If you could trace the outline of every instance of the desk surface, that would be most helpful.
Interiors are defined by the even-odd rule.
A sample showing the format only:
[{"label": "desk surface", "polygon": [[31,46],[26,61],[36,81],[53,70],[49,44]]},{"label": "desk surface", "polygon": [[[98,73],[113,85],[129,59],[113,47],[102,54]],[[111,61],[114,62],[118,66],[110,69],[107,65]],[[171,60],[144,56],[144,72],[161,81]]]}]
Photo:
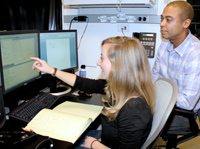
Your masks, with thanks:
[{"label": "desk surface", "polygon": [[[48,146],[53,143],[53,148],[57,149],[58,147],[59,149],[66,148],[74,148],[81,140],[84,136],[89,130],[98,128],[98,127],[100,123],[100,115],[89,127],[82,135],[80,138],[74,145],[68,142],[58,140],[54,139],[46,140],[49,138],[47,137],[42,136],[38,135],[35,135],[31,137],[23,142],[16,145],[11,145],[11,143],[6,144],[2,144],[6,146],[4,147],[14,148],[19,147],[23,149],[29,149],[36,148],[36,147],[40,142],[42,146]],[[79,97],[75,96],[70,93],[65,96],[61,97],[54,105],[54,107],[61,103],[65,101],[70,101],[83,103],[90,104],[98,105],[102,105],[102,101],[101,99],[102,95],[98,94],[93,94],[92,97],[88,98]],[[26,124],[23,123],[19,121],[9,120],[7,120],[3,128],[0,130],[13,131],[21,131],[22,129]],[[15,137],[14,136],[15,142],[17,137],[19,138],[20,133],[19,135]],[[26,134],[21,134],[21,136]],[[1,143],[1,139],[0,142]],[[44,141],[45,140],[47,141]],[[2,146],[1,144],[0,145]]]}]

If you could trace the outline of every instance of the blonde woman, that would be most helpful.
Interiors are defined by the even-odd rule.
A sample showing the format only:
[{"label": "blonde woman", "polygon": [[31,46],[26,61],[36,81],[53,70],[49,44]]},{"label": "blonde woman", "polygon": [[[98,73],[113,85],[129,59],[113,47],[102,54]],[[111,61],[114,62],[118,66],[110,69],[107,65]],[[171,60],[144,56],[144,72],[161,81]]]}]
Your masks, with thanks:
[{"label": "blonde woman", "polygon": [[101,118],[102,126],[101,137],[101,141],[98,141],[95,137],[87,136],[79,148],[91,148],[95,149],[118,148],[141,148],[147,137],[151,129],[155,97],[154,87],[153,87],[150,67],[148,61],[144,48],[138,40],[134,38],[122,37],[113,37],[103,40],[102,45],[101,56],[96,65],[101,66],[103,79],[95,80],[83,78],[72,74],[57,70],[51,67],[44,61],[37,58],[30,58],[36,61],[33,65],[33,69],[37,69],[46,73],[53,74],[57,77],[70,85],[83,90],[88,93],[98,93],[105,94],[103,98],[104,106]]}]

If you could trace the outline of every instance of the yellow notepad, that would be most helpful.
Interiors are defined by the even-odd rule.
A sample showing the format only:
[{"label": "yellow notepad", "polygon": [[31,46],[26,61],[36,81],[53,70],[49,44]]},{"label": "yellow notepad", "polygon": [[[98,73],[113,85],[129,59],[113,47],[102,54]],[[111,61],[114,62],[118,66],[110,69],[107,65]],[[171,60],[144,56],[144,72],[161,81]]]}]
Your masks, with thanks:
[{"label": "yellow notepad", "polygon": [[38,134],[52,138],[73,143],[77,140],[80,136],[96,118],[101,112],[101,111],[103,107],[101,106],[92,105],[66,101],[66,102],[63,103],[59,105],[52,110],[48,109],[44,109],[39,112],[27,125],[24,130],[31,130]]}]

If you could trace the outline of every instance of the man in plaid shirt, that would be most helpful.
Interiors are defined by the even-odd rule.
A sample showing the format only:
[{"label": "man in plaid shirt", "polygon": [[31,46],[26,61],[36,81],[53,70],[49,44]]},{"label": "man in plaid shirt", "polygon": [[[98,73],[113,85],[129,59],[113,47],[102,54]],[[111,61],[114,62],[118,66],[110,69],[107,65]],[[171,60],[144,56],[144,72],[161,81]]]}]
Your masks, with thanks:
[{"label": "man in plaid shirt", "polygon": [[[161,16],[161,24],[160,22],[162,39],[166,40],[162,42],[159,48],[153,68],[153,76],[154,80],[162,77],[171,79],[177,84],[178,88],[178,96],[176,106],[183,109],[192,110],[196,113],[199,111],[200,107],[200,46],[200,41],[194,36],[190,33],[189,27],[194,16],[194,11],[192,7],[188,2],[182,1],[175,1],[168,4],[165,8]],[[181,128],[190,126],[188,121],[185,117],[175,115],[175,116],[171,118],[172,122],[171,121],[169,130],[173,130],[177,131]]]}]

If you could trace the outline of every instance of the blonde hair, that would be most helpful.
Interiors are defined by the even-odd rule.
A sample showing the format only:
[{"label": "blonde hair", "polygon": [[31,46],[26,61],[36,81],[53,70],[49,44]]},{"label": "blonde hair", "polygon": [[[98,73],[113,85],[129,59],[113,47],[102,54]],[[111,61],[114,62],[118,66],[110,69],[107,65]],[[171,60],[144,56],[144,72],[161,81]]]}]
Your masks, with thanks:
[{"label": "blonde hair", "polygon": [[116,116],[127,100],[135,96],[143,98],[151,108],[153,114],[154,109],[155,95],[154,88],[152,82],[152,78],[151,71],[147,56],[144,48],[138,39],[134,38],[124,37],[114,37],[106,39],[102,42],[102,47],[106,43],[111,45],[108,51],[108,57],[111,63],[111,68],[109,76],[108,75],[107,85],[105,89],[106,94],[103,98],[103,101],[109,103],[108,107],[104,106],[102,113],[103,114],[108,117],[111,121],[115,120]]},{"label": "blonde hair", "polygon": [[190,19],[192,21],[194,17],[194,10],[191,4],[185,1],[175,1],[170,3],[165,7],[171,7],[169,6],[177,8],[180,10],[180,16],[183,22],[184,21],[187,19]]}]

